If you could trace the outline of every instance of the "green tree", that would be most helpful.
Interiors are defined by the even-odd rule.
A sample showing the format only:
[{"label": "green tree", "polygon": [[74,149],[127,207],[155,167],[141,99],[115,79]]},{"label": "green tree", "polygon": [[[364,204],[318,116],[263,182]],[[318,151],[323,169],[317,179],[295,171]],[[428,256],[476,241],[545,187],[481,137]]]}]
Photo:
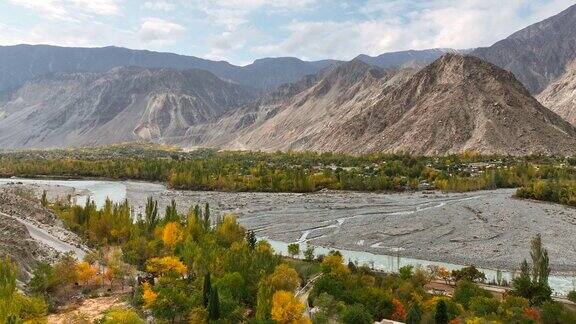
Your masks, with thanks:
[{"label": "green tree", "polygon": [[203,294],[203,304],[205,308],[207,308],[210,300],[211,291],[212,287],[210,277],[211,276],[209,272],[207,272],[204,277]]},{"label": "green tree", "polygon": [[293,257],[295,257],[299,255],[300,253],[300,247],[298,243],[291,243],[293,244],[289,244],[287,248],[288,249],[288,253]]},{"label": "green tree", "polygon": [[465,281],[459,281],[453,294],[453,300],[458,303],[462,305],[467,309],[469,308],[471,300],[476,297],[492,297],[491,293],[479,287],[474,283],[469,281],[463,280]]},{"label": "green tree", "polygon": [[346,324],[371,324],[374,322],[372,316],[361,304],[358,304],[347,307],[342,316],[342,322]]},{"label": "green tree", "polygon": [[207,203],[205,204],[204,217],[204,221],[205,229],[208,230],[210,229],[210,211],[209,204]]},{"label": "green tree", "polygon": [[449,320],[448,315],[446,302],[443,300],[439,300],[436,306],[434,318],[435,318],[435,323],[438,324],[447,324]]},{"label": "green tree", "polygon": [[7,322],[18,320],[19,308],[16,297],[17,292],[16,289],[16,267],[12,262],[7,259],[3,260],[0,260],[0,323],[9,323]]},{"label": "green tree", "polygon": [[251,250],[254,250],[257,242],[257,239],[254,231],[252,230],[251,230],[247,232],[246,237],[247,242]]},{"label": "green tree", "polygon": [[218,320],[220,317],[220,301],[217,287],[213,287],[210,296],[209,307],[208,305],[209,318],[212,320]]},{"label": "green tree", "polygon": [[410,309],[407,315],[406,320],[406,324],[419,324],[421,323],[422,315],[422,311],[419,306],[418,303],[414,303]]},{"label": "green tree", "polygon": [[304,252],[305,260],[311,262],[309,261],[313,261],[315,257],[315,250],[314,246],[308,244]]}]

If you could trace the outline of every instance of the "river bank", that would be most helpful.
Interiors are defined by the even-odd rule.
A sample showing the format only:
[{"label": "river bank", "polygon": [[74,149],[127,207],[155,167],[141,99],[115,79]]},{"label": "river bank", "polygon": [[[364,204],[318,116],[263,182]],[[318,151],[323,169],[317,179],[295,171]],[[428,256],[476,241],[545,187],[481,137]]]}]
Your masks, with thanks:
[{"label": "river bank", "polygon": [[147,197],[158,200],[161,212],[173,198],[182,213],[195,204],[210,203],[213,216],[226,213],[235,213],[243,226],[256,232],[257,236],[267,238],[281,250],[288,243],[297,242],[304,246],[308,244],[319,247],[318,253],[324,253],[332,249],[346,250],[347,259],[371,264],[380,269],[393,271],[405,263],[428,264],[442,264],[455,267],[472,264],[486,269],[515,271],[522,260],[529,257],[530,240],[536,233],[541,233],[546,247],[549,251],[551,267],[563,291],[572,289],[571,275],[576,268],[576,225],[576,209],[562,206],[516,199],[512,197],[514,189],[445,194],[438,192],[389,194],[323,191],[309,194],[279,193],[239,193],[183,191],[171,190],[158,183],[93,181],[82,187],[101,199],[106,193],[115,201],[129,200],[134,209],[134,214],[143,213]]}]

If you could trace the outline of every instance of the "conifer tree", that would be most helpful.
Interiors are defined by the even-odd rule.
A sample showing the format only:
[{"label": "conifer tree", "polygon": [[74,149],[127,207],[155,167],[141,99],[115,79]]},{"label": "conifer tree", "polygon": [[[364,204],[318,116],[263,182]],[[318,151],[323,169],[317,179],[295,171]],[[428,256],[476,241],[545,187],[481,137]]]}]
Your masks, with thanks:
[{"label": "conifer tree", "polygon": [[207,308],[210,300],[211,290],[212,286],[211,285],[210,274],[211,273],[207,272],[204,278],[203,297],[203,303],[205,308]]},{"label": "conifer tree", "polygon": [[205,205],[204,217],[204,221],[205,229],[208,230],[210,229],[210,212],[209,205],[207,202]]},{"label": "conifer tree", "polygon": [[218,320],[220,317],[220,304],[218,291],[216,286],[211,289],[210,300],[208,308],[209,314],[209,318],[212,320]]}]

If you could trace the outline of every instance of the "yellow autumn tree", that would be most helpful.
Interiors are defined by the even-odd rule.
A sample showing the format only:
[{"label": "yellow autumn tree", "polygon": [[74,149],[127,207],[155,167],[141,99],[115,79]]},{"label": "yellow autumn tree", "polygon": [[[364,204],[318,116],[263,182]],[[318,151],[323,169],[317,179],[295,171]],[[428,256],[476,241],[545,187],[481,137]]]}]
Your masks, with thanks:
[{"label": "yellow autumn tree", "polygon": [[311,323],[310,319],[302,315],[305,307],[291,292],[280,290],[275,292],[272,298],[272,304],[271,315],[272,319],[281,324],[298,324]]},{"label": "yellow autumn tree", "polygon": [[157,257],[149,259],[146,263],[146,267],[147,271],[153,274],[161,277],[164,276],[182,276],[187,273],[187,269],[186,265],[181,262],[178,258],[171,256],[164,257]]},{"label": "yellow autumn tree", "polygon": [[220,242],[227,246],[231,246],[233,242],[243,241],[246,235],[244,228],[238,224],[234,215],[230,214],[224,216],[222,223],[217,226],[216,231],[218,239]]},{"label": "yellow autumn tree", "polygon": [[98,269],[91,265],[87,262],[79,262],[76,266],[76,276],[80,284],[81,284],[85,285],[94,283],[97,281],[97,277]]},{"label": "yellow autumn tree", "polygon": [[171,222],[167,224],[163,227],[162,234],[162,240],[166,246],[171,248],[182,240],[182,233],[181,226],[176,222]]},{"label": "yellow autumn tree", "polygon": [[325,257],[322,263],[323,271],[331,274],[336,277],[341,277],[346,275],[350,273],[348,267],[343,264],[344,260],[341,254],[335,253],[331,253]]},{"label": "yellow autumn tree", "polygon": [[144,305],[144,307],[149,308],[151,308],[158,296],[156,292],[153,291],[151,286],[148,282],[144,282],[142,285],[142,298]]},{"label": "yellow autumn tree", "polygon": [[268,281],[269,285],[273,287],[274,290],[294,291],[300,284],[300,279],[298,273],[292,268],[285,264],[281,264],[276,267],[274,272],[268,277]]}]

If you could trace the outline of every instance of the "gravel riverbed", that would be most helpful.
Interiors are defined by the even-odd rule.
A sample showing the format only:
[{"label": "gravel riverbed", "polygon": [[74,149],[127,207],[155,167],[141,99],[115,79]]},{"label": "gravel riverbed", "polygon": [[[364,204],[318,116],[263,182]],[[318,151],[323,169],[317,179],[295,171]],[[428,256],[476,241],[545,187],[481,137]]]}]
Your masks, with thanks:
[{"label": "gravel riverbed", "polygon": [[557,273],[570,273],[576,269],[576,209],[562,206],[513,198],[514,190],[510,189],[448,194],[437,192],[392,194],[324,191],[310,194],[272,193],[236,193],[181,191],[169,190],[158,184],[135,182],[126,182],[127,196],[138,212],[143,212],[146,198],[152,196],[157,199],[162,210],[173,198],[184,213],[190,205],[209,203],[216,214],[231,213],[238,215],[241,224],[256,231],[257,235],[284,242],[297,242],[332,248],[370,252],[375,254],[396,255],[424,260],[446,262],[463,265],[472,264],[485,268],[515,270],[523,258],[529,258],[530,239],[540,232],[549,251],[552,270]]}]

